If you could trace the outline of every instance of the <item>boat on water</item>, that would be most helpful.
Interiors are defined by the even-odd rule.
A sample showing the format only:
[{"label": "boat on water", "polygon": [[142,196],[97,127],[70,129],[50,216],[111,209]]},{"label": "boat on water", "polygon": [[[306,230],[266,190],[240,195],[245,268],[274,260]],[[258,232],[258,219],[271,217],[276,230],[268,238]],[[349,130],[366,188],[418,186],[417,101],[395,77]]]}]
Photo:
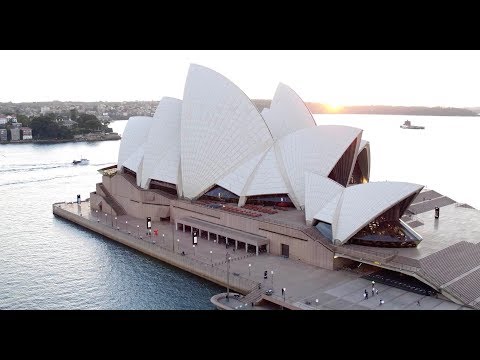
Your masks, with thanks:
[{"label": "boat on water", "polygon": [[405,124],[400,125],[400,128],[405,129],[425,129],[425,127],[423,126],[419,126],[411,125],[411,122],[408,120],[407,120],[403,123]]},{"label": "boat on water", "polygon": [[89,160],[85,158],[81,158],[80,160],[73,160],[72,164],[75,165],[87,165],[89,164]]}]

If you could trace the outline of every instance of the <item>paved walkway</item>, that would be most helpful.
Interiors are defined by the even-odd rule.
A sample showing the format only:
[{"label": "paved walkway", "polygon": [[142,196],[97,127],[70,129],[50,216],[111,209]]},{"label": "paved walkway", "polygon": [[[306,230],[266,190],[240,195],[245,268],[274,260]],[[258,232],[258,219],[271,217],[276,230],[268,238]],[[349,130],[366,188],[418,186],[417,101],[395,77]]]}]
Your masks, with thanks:
[{"label": "paved walkway", "polygon": [[[464,309],[466,308],[448,301],[424,296],[380,284],[375,285],[380,294],[364,300],[363,293],[366,288],[371,293],[371,282],[359,277],[362,275],[349,271],[333,271],[324,269],[298,261],[268,254],[262,253],[258,256],[253,253],[246,253],[243,248],[233,252],[233,247],[226,249],[225,245],[199,238],[197,247],[193,248],[191,233],[175,229],[175,225],[168,222],[152,222],[152,229],[158,229],[158,236],[146,236],[146,220],[137,219],[126,215],[115,217],[90,210],[89,202],[85,202],[80,205],[74,204],[61,205],[64,209],[79,214],[94,221],[100,222],[136,237],[140,241],[150,241],[161,247],[165,247],[178,253],[185,252],[186,256],[194,258],[205,263],[227,270],[226,253],[230,253],[230,276],[241,276],[262,283],[262,289],[273,289],[275,299],[282,299],[281,288],[286,288],[285,299],[288,303],[304,309],[410,309],[416,310],[435,309]],[[382,305],[378,305],[380,298],[386,302]],[[268,278],[264,279],[265,270]]]}]

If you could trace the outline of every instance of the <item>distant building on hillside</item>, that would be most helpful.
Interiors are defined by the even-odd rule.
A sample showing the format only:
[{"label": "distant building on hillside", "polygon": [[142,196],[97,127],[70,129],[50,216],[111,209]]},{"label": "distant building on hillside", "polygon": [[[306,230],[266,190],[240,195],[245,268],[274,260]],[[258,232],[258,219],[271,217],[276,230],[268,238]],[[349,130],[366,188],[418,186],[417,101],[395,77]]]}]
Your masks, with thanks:
[{"label": "distant building on hillside", "polygon": [[20,129],[22,137],[22,140],[32,140],[32,129],[28,127],[21,127]]},{"label": "distant building on hillside", "polygon": [[7,129],[0,129],[0,142],[6,142],[7,140]]},{"label": "distant building on hillside", "polygon": [[18,127],[13,127],[10,129],[11,135],[11,141],[19,141],[20,139],[20,128]]},{"label": "distant building on hillside", "polygon": [[0,114],[0,125],[3,125],[7,123],[8,121],[7,117],[5,116]]},{"label": "distant building on hillside", "polygon": [[17,119],[16,116],[10,116],[10,115],[6,117],[7,119],[7,121],[11,121],[13,123],[17,123]]},{"label": "distant building on hillside", "polygon": [[62,125],[68,128],[71,128],[77,124],[77,122],[70,119],[69,119],[62,121]]}]

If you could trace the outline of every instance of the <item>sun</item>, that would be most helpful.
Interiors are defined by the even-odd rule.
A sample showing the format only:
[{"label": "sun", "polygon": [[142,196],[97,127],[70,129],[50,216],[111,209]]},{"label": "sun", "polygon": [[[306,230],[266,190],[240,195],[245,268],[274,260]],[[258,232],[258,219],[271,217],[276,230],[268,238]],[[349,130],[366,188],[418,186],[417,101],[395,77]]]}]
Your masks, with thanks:
[{"label": "sun", "polygon": [[330,104],[325,104],[326,110],[330,113],[336,113],[340,112],[343,108],[343,106],[336,104],[332,103],[328,103]]}]

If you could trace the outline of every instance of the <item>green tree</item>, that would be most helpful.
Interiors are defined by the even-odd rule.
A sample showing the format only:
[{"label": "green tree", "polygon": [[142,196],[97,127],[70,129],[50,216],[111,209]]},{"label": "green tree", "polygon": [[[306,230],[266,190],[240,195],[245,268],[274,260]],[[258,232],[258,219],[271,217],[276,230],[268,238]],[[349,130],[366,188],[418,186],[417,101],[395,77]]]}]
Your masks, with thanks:
[{"label": "green tree", "polygon": [[70,116],[71,120],[76,121],[77,121],[78,115],[78,110],[75,108],[70,110]]},{"label": "green tree", "polygon": [[85,128],[91,130],[103,130],[105,127],[99,119],[94,115],[92,115],[83,113],[78,116],[78,117],[76,121],[78,122],[78,126],[81,128]]},{"label": "green tree", "polygon": [[22,126],[26,127],[30,127],[31,121],[31,119],[27,116],[22,114],[18,114],[16,115],[17,119],[17,122],[22,123]]},{"label": "green tree", "polygon": [[72,139],[73,135],[70,130],[58,124],[55,120],[55,114],[48,114],[46,115],[33,118],[30,125],[32,129],[32,136],[36,139]]}]

